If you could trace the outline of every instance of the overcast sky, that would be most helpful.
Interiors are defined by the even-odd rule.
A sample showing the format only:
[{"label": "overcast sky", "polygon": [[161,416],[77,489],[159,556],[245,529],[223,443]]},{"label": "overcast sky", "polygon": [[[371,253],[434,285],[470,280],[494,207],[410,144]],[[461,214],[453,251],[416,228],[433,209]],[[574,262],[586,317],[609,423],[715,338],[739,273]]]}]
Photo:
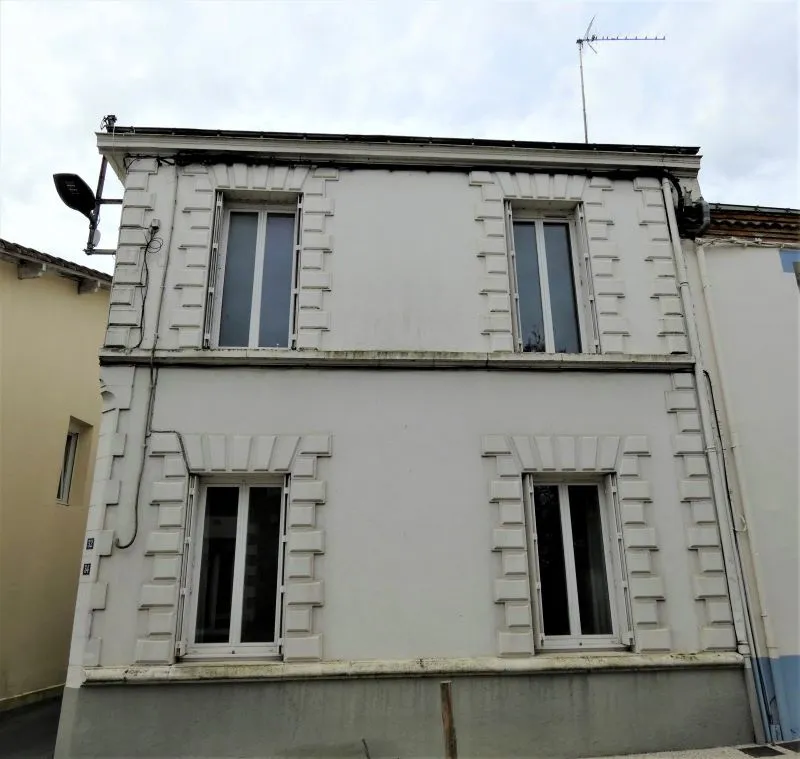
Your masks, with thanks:
[{"label": "overcast sky", "polygon": [[[104,114],[115,113],[121,125],[400,134],[564,141],[583,140],[576,41],[594,14],[596,34],[664,34],[666,42],[600,44],[585,60],[590,141],[700,146],[704,157],[700,179],[704,197],[713,202],[798,207],[798,4],[794,1],[585,3],[470,0],[427,2],[376,0],[115,1],[91,2],[0,0],[0,237],[108,271],[110,260],[82,255],[88,222],[59,202],[51,178],[55,171],[79,172],[94,188],[99,165],[94,136]],[[115,247],[117,214],[106,208],[102,246]],[[105,194],[118,196],[122,189],[113,177]]]}]

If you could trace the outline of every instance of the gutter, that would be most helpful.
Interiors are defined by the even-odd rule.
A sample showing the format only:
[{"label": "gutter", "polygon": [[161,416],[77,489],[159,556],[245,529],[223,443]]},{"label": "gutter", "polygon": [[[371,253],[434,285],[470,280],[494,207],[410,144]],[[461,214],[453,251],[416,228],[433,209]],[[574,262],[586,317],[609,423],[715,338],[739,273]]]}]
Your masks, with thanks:
[{"label": "gutter", "polygon": [[118,176],[124,176],[127,170],[124,162],[130,157],[161,157],[183,163],[250,163],[331,165],[343,168],[406,169],[410,168],[466,171],[477,170],[513,171],[548,171],[558,173],[581,173],[621,169],[673,171],[694,178],[700,170],[700,157],[692,152],[675,154],[643,147],[641,152],[612,146],[592,146],[592,150],[580,149],[575,145],[503,144],[418,143],[353,141],[329,136],[325,139],[310,141],[297,137],[253,136],[249,134],[202,134],[140,133],[115,130],[97,134],[98,149],[112,164]]},{"label": "gutter", "polygon": [[449,145],[483,147],[570,149],[592,152],[600,150],[622,152],[654,152],[687,155],[695,155],[700,151],[698,146],[670,146],[604,143],[566,142],[449,137],[340,133],[317,133],[189,128],[116,126],[116,116],[113,120],[107,130],[119,135],[139,135],[254,139],[289,140],[308,142],[329,142],[378,143],[424,145]]}]

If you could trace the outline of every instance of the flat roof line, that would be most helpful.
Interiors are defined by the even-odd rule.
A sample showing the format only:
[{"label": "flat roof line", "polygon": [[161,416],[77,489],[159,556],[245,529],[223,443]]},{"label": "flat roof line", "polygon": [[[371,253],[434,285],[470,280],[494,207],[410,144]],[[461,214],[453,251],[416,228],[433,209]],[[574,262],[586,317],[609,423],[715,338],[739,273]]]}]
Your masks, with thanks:
[{"label": "flat roof line", "polygon": [[670,146],[623,144],[487,139],[489,138],[430,137],[399,135],[376,135],[362,134],[289,132],[157,127],[115,126],[112,133],[102,132],[97,134],[170,136],[181,137],[192,137],[285,140],[316,142],[380,143],[401,145],[464,146],[534,149],[545,150],[568,150],[586,152],[612,152],[651,153],[671,155],[697,155],[700,147],[690,146]]}]

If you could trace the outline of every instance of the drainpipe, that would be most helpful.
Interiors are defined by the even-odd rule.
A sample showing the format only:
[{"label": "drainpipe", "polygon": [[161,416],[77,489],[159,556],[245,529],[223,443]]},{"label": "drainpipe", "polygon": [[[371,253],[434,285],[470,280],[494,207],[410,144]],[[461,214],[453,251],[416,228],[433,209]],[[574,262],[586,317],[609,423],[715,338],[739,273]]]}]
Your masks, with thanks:
[{"label": "drainpipe", "polygon": [[[751,656],[748,638],[752,639],[749,622],[743,606],[744,589],[734,537],[734,530],[731,518],[730,504],[720,469],[719,452],[716,447],[711,421],[713,417],[707,393],[703,391],[705,379],[698,329],[689,286],[686,262],[681,246],[670,181],[663,177],[662,188],[678,280],[679,291],[685,318],[690,353],[694,360],[694,373],[700,420],[718,521],[723,559],[726,571],[738,651],[747,657]],[[746,685],[750,696],[752,717],[757,740],[763,743],[764,737],[765,716],[760,699],[752,699],[757,690],[752,668],[745,666]]]},{"label": "drainpipe", "polygon": [[[733,461],[734,478],[741,514],[733,514],[742,522],[742,526],[733,530],[737,548],[744,546],[751,567],[755,594],[755,605],[767,654],[770,670],[772,670],[772,661],[779,656],[780,651],[775,639],[772,623],[764,602],[763,576],[761,570],[759,552],[755,544],[755,520],[751,519],[750,498],[736,432],[737,427],[735,417],[728,403],[727,376],[722,355],[716,348],[719,344],[716,319],[706,263],[704,243],[700,242],[696,245],[699,276],[711,343],[714,348],[718,377],[720,407],[727,426],[728,446],[723,445],[722,455],[724,459],[726,449],[730,451]],[[751,633],[754,655],[758,656],[761,645],[761,637]],[[750,625],[754,624],[752,608],[748,608]],[[776,698],[779,722],[781,722],[780,705]],[[772,683],[776,682],[776,673],[772,672]],[[778,740],[781,736],[777,735],[772,738]]]}]

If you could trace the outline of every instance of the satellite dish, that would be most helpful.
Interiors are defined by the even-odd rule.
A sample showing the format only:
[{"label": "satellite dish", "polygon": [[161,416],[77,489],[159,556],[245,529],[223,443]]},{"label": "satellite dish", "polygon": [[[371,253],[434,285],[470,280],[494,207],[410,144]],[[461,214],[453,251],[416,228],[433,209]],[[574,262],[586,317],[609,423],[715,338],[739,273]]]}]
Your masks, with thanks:
[{"label": "satellite dish", "polygon": [[93,232],[92,239],[92,246],[95,247],[99,246],[101,235],[99,228],[95,228]]},{"label": "satellite dish", "polygon": [[53,175],[55,186],[58,193],[63,202],[70,208],[79,212],[92,221],[96,200],[94,193],[82,178],[75,174],[59,173]]}]

